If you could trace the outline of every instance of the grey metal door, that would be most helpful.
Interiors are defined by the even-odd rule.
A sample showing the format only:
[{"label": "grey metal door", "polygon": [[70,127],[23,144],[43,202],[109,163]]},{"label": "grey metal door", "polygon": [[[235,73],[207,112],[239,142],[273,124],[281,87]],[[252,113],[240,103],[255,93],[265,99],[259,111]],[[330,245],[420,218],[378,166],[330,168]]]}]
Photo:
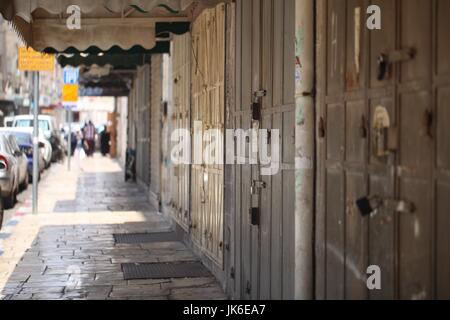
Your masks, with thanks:
[{"label": "grey metal door", "polygon": [[[295,117],[294,112],[294,79],[293,74],[295,59],[294,38],[294,0],[254,0],[250,1],[237,1],[235,18],[236,33],[235,46],[236,50],[235,73],[232,77],[235,84],[235,91],[231,94],[234,104],[227,103],[227,127],[237,129],[235,142],[239,145],[245,144],[247,162],[226,168],[229,172],[227,185],[232,203],[227,205],[228,212],[234,212],[228,216],[227,229],[227,242],[231,243],[228,258],[229,290],[236,298],[251,299],[292,299],[294,295],[294,192],[295,188],[294,173]],[[262,162],[263,146],[272,151],[275,144],[279,147],[277,154],[279,162],[269,164]],[[258,144],[259,150],[256,159],[251,160],[251,150],[254,143]],[[257,134],[257,142],[252,137],[251,129],[263,130]],[[270,164],[279,168],[271,174],[268,173]],[[234,25],[232,18],[228,24]],[[271,154],[273,160],[275,155]]]},{"label": "grey metal door", "polygon": [[[448,141],[448,91],[450,47],[443,35],[449,27],[450,7],[447,1],[410,0],[406,1],[321,0],[317,2],[317,35],[318,39],[317,84],[317,142],[318,150],[316,240],[316,294],[319,299],[423,299],[449,296],[450,284],[448,232],[450,225],[448,195],[450,190],[448,171],[450,164]],[[366,9],[371,3],[380,6],[382,26],[381,30],[368,30]],[[381,290],[369,290],[366,281],[368,276],[367,268],[373,265],[381,268]],[[362,215],[356,201],[379,199],[380,208],[371,215]]]}]

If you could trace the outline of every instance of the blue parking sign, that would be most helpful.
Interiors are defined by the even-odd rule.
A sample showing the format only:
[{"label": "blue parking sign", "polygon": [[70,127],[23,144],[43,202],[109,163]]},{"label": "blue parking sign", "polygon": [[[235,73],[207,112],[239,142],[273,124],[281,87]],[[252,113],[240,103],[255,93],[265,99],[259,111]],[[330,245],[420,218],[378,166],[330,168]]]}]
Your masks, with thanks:
[{"label": "blue parking sign", "polygon": [[66,67],[68,68],[64,68],[63,72],[64,84],[78,84],[79,70],[78,68]]}]

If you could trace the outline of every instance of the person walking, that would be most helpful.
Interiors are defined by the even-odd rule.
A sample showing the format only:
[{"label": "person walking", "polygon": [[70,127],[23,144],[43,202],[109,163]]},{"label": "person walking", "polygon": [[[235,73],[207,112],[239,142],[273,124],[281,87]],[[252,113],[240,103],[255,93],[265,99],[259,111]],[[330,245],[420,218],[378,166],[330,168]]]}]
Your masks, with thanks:
[{"label": "person walking", "polygon": [[92,157],[94,153],[95,149],[95,135],[96,131],[95,127],[92,122],[93,121],[89,121],[87,125],[85,126],[84,131],[84,138],[87,145],[87,149],[86,154],[88,157]]},{"label": "person walking", "polygon": [[101,152],[104,157],[108,154],[110,153],[110,134],[108,130],[108,126],[106,125],[105,125],[103,130],[100,134],[100,140],[101,148]]}]

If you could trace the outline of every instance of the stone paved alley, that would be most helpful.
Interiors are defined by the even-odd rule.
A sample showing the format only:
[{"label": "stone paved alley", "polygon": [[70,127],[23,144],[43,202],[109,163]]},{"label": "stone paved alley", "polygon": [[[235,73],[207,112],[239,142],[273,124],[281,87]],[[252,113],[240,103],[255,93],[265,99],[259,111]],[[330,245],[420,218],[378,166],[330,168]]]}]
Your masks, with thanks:
[{"label": "stone paved alley", "polygon": [[68,173],[64,165],[54,165],[40,184],[39,216],[31,215],[31,200],[29,196],[22,200],[13,214],[7,215],[4,228],[0,234],[0,299],[88,299],[92,300],[119,299],[147,300],[152,299],[222,299],[226,298],[215,278],[172,279],[150,280],[125,280],[121,268],[121,263],[140,263],[194,261],[198,259],[180,242],[174,242],[143,244],[115,244],[113,233],[140,233],[169,231],[171,226],[165,219],[149,206],[144,191],[135,184],[123,182],[123,174],[118,164],[110,159],[96,157],[92,159],[83,159]]}]

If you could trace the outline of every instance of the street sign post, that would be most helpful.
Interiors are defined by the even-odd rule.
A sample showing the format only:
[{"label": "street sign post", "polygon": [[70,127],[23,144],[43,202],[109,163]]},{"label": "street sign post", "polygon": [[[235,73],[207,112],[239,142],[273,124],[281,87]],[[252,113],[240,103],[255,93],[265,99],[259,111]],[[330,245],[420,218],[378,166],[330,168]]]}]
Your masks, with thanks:
[{"label": "street sign post", "polygon": [[55,64],[54,55],[44,54],[35,51],[31,48],[19,47],[18,58],[18,69],[21,71],[33,71],[33,107],[34,121],[33,125],[34,129],[33,131],[34,135],[33,140],[33,175],[32,206],[33,214],[38,214],[38,196],[39,162],[39,128],[38,124],[39,110],[39,71],[53,71]]},{"label": "street sign post", "polygon": [[72,146],[71,142],[72,136],[72,109],[78,100],[78,90],[79,92],[78,84],[79,70],[78,68],[66,67],[63,72],[64,85],[62,92],[62,100],[66,107],[68,114],[68,122],[69,126],[68,131],[68,170],[71,171],[71,164]]}]

